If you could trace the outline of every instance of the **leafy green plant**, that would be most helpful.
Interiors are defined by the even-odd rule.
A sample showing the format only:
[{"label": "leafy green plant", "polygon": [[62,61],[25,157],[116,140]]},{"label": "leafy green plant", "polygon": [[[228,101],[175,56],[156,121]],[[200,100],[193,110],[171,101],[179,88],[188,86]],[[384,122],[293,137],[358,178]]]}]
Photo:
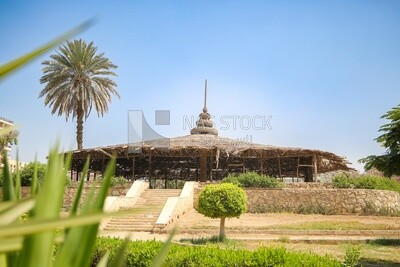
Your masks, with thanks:
[{"label": "leafy green plant", "polygon": [[[90,252],[93,248],[97,233],[100,219],[104,216],[102,210],[115,166],[115,160],[111,160],[105,173],[103,182],[97,194],[92,190],[88,199],[84,203],[81,211],[77,214],[77,208],[81,195],[79,190],[75,197],[73,207],[69,217],[60,218],[65,184],[66,168],[64,164],[64,157],[55,149],[50,152],[41,190],[37,190],[40,185],[37,180],[37,170],[33,174],[31,188],[32,198],[21,199],[18,173],[15,185],[6,161],[3,176],[3,200],[0,204],[0,251],[0,266],[89,266],[91,261]],[[54,252],[56,242],[56,233],[60,228],[65,230],[62,242]],[[87,161],[80,184],[82,185],[88,170],[89,161]],[[21,222],[20,217],[28,211],[28,216]],[[66,158],[65,162],[67,167],[69,166],[70,158]]]},{"label": "leafy green plant", "polygon": [[200,193],[199,197],[198,212],[208,217],[215,218],[220,218],[220,231],[219,235],[221,240],[225,240],[225,218],[239,217],[243,213],[246,211],[247,199],[246,193],[241,188],[236,185],[228,183],[222,184],[212,184],[204,187]]},{"label": "leafy green plant", "polygon": [[[340,262],[327,256],[321,256],[309,253],[288,251],[283,247],[261,247],[254,250],[250,250],[218,247],[214,244],[202,246],[184,246],[172,244],[170,249],[163,262],[163,266],[214,266],[218,267],[233,266],[322,266],[326,267],[335,266],[341,266]],[[162,246],[162,243],[157,241],[130,241],[127,245],[126,255],[127,259],[126,266],[150,266],[153,259]],[[98,263],[101,256],[108,251],[110,260],[116,257],[118,248],[124,241],[119,239],[102,237],[97,239],[93,256],[93,264]]]},{"label": "leafy green plant", "polygon": [[400,182],[394,179],[384,177],[369,175],[354,176],[344,175],[340,175],[333,178],[332,182],[333,182],[334,187],[339,188],[348,188],[367,189],[386,190],[400,192]]},{"label": "leafy green plant", "polygon": [[400,110],[400,105],[395,106],[380,118],[389,120],[389,123],[385,124],[380,127],[379,132],[384,133],[375,139],[378,143],[386,149],[386,153],[382,155],[371,155],[365,158],[360,159],[359,162],[365,164],[365,169],[368,170],[375,168],[383,173],[390,178],[393,175],[400,175]]},{"label": "leafy green plant", "polygon": [[37,175],[37,179],[39,183],[42,183],[46,173],[46,168],[47,168],[46,164],[38,162],[31,162],[22,169],[20,173],[21,179],[21,185],[24,186],[30,186],[33,178],[34,174]]},{"label": "leafy green plant", "polygon": [[[91,198],[84,202],[84,207],[78,216],[74,211],[66,218],[60,218],[65,182],[66,172],[70,162],[70,157],[65,160],[55,148],[50,153],[45,177],[42,184],[42,190],[38,190],[40,186],[38,182],[37,171],[34,171],[31,183],[31,198],[21,199],[21,179],[19,171],[15,176],[15,183],[9,168],[7,158],[4,154],[2,202],[0,202],[0,266],[89,266],[91,261],[90,253],[93,249],[100,219],[104,217],[102,210],[115,166],[115,160],[111,160],[106,170],[105,177],[100,189],[96,195],[91,190]],[[69,37],[76,34],[86,28],[92,22],[86,22],[51,42],[34,51],[8,63],[0,66],[0,80]],[[55,255],[56,233],[60,229],[65,229],[64,241],[57,249]],[[107,266],[107,254],[100,261],[99,266]],[[113,262],[115,267],[121,265],[122,257]],[[74,204],[80,201],[81,194],[77,193]],[[84,169],[84,173],[88,172],[89,160]],[[4,131],[0,131],[0,138],[4,136]],[[80,182],[83,186],[83,178]],[[22,216],[25,220],[19,220]]]},{"label": "leafy green plant", "polygon": [[353,267],[357,266],[360,260],[360,254],[361,254],[359,246],[351,246],[346,248],[345,257],[344,261],[342,265],[342,266],[347,267]]},{"label": "leafy green plant", "polygon": [[111,186],[114,187],[114,186],[123,187],[127,185],[128,183],[127,179],[125,177],[121,176],[116,176],[118,177],[113,177],[111,181]]},{"label": "leafy green plant", "polygon": [[349,175],[345,174],[341,174],[336,176],[332,179],[332,182],[335,188],[350,188],[354,186],[353,181],[353,180]]},{"label": "leafy green plant", "polygon": [[261,175],[256,172],[248,172],[237,175],[233,175],[231,174],[222,180],[222,183],[231,183],[247,188],[251,187],[264,188],[279,188],[283,187],[283,183],[275,178],[263,175]]}]

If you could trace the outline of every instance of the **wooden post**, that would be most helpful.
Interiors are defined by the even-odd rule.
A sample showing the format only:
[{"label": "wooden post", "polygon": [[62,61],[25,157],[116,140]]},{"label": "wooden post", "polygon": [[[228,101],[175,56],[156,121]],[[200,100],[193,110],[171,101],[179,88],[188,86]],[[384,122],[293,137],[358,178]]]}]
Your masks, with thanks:
[{"label": "wooden post", "polygon": [[207,157],[202,155],[199,159],[200,167],[200,182],[206,182],[207,180]]},{"label": "wooden post", "polygon": [[101,167],[102,171],[101,169],[102,174],[102,178],[104,178],[105,166],[105,159],[103,155],[102,160],[102,169]]},{"label": "wooden post", "polygon": [[315,154],[313,157],[314,172],[313,179],[314,182],[317,182],[318,170],[318,166],[317,166],[318,164],[317,157]]},{"label": "wooden post", "polygon": [[281,161],[280,157],[278,157],[278,161],[279,175],[281,180],[283,180],[281,170]]},{"label": "wooden post", "polygon": [[212,156],[209,157],[209,164],[210,162],[209,166],[210,164],[209,176],[209,180],[212,181],[213,180],[212,177],[212,171],[213,165]]},{"label": "wooden post", "polygon": [[132,160],[132,181],[135,181],[135,157],[133,157]]},{"label": "wooden post", "polygon": [[152,158],[151,153],[150,151],[149,160],[149,174],[148,172],[149,176],[149,179],[150,189],[152,189],[151,179],[152,177],[152,166],[151,162],[152,164]]},{"label": "wooden post", "polygon": [[[299,175],[299,171],[300,157],[298,157],[297,166],[297,183],[298,181]],[[293,181],[294,183],[294,178]]]},{"label": "wooden post", "polygon": [[260,158],[260,174],[263,175],[264,174],[263,167],[264,159],[262,158]]},{"label": "wooden post", "polygon": [[196,177],[196,181],[199,181],[199,164],[200,158],[198,158],[197,163],[196,172],[195,173]]}]

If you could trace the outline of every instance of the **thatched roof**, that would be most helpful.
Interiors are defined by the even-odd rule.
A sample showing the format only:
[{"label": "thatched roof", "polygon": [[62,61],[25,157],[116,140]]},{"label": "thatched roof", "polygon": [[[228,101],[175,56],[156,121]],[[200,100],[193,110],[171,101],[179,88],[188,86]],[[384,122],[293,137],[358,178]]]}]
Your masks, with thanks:
[{"label": "thatched roof", "polygon": [[258,144],[229,138],[221,137],[214,135],[205,134],[201,135],[189,135],[171,138],[167,138],[145,141],[136,143],[90,148],[72,151],[74,158],[85,158],[90,154],[92,158],[101,157],[106,157],[115,154],[119,157],[144,156],[147,155],[171,157],[195,157],[203,155],[219,157],[271,158],[302,157],[311,157],[316,156],[321,167],[325,165],[329,169],[341,169],[345,170],[352,169],[348,167],[349,162],[344,158],[333,153],[319,150],[289,147],[282,147]]}]

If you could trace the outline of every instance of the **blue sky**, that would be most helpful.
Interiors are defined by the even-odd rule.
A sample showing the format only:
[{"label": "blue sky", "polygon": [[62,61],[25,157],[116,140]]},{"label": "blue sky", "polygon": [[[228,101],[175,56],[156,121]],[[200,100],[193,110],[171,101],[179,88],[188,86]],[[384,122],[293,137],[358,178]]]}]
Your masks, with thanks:
[{"label": "blue sky", "polygon": [[[231,122],[228,130],[220,130],[220,135],[235,138],[252,138],[253,142],[282,146],[290,146],[326,150],[346,157],[359,169],[358,159],[371,154],[379,154],[385,152],[373,139],[378,136],[378,128],[385,122],[378,117],[400,103],[400,1],[149,1],[8,1],[0,0],[0,23],[2,30],[0,37],[0,63],[4,63],[34,49],[89,18],[96,16],[98,23],[76,37],[94,42],[105,55],[118,66],[116,80],[121,97],[110,103],[110,112],[100,119],[93,112],[84,125],[84,147],[102,146],[127,142],[127,110],[143,110],[150,125],[154,125],[154,110],[171,110],[171,126],[154,126],[160,134],[169,137],[188,134],[189,130],[183,122],[185,117],[197,117],[202,108],[202,99],[205,77],[209,83],[208,108],[218,126],[222,117]],[[0,115],[15,121],[20,128],[19,154],[22,161],[34,160],[35,153],[40,160],[44,160],[51,144],[59,138],[64,149],[75,148],[75,122],[52,115],[38,95],[43,86],[39,82],[41,75],[41,61],[47,59],[53,50],[0,83]],[[247,116],[251,118],[259,115],[269,117],[272,129],[258,130],[233,129],[233,116]]]}]

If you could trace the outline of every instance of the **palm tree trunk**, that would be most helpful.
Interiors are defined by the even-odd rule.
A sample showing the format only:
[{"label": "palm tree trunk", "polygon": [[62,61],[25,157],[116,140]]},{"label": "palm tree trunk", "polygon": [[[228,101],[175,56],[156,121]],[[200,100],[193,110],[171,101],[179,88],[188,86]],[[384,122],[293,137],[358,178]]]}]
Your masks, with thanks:
[{"label": "palm tree trunk", "polygon": [[76,139],[77,137],[77,142],[78,150],[82,149],[83,139],[83,111],[80,109],[78,109],[77,114],[77,130],[76,135],[77,133]]}]

